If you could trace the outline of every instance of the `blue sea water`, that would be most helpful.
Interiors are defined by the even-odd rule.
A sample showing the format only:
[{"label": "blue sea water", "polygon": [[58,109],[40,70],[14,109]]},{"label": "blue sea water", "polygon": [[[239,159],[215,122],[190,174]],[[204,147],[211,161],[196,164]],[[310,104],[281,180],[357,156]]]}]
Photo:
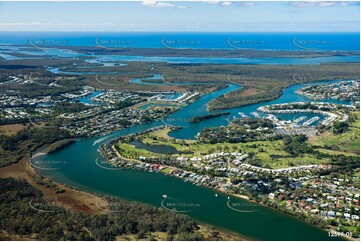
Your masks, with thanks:
[{"label": "blue sea water", "polygon": [[360,33],[188,33],[162,33],[136,32],[132,33],[126,32],[107,33],[101,32],[97,33],[91,32],[74,33],[68,32],[0,32],[0,44],[4,45],[11,44],[26,45],[39,47],[60,46],[95,46],[107,48],[117,48],[121,47],[136,48],[171,48],[180,49],[184,48],[199,49],[250,49],[273,50],[298,50],[302,49],[309,50],[330,50],[359,51],[360,47]]},{"label": "blue sea water", "polygon": [[[227,196],[221,194],[216,199],[213,191],[158,174],[138,171],[120,170],[115,172],[100,168],[94,163],[99,155],[97,151],[99,144],[109,138],[136,132],[149,128],[161,125],[165,122],[184,127],[169,134],[173,137],[193,139],[202,128],[227,125],[226,117],[218,117],[197,123],[189,123],[189,118],[209,113],[207,104],[214,98],[241,88],[231,83],[227,88],[206,95],[163,120],[131,127],[114,132],[106,136],[80,140],[59,152],[43,156],[41,159],[53,161],[60,160],[67,161],[67,166],[56,171],[40,170],[41,174],[61,183],[70,185],[86,191],[119,197],[148,203],[158,207],[162,194],[171,194],[181,198],[190,197],[201,204],[200,209],[189,214],[200,221],[204,221],[213,225],[232,230],[258,240],[281,240],[285,238],[295,240],[330,240],[327,233],[283,214],[278,213],[274,210],[261,207],[256,208],[258,212],[250,214],[236,213],[226,206]],[[91,33],[4,33],[0,34],[0,44],[19,44],[31,46],[27,51],[35,53],[34,46],[51,48],[51,44],[64,45],[95,46],[95,41],[102,46],[97,47],[117,48],[121,46],[126,47],[193,48],[205,48],[234,49],[246,47],[260,49],[285,50],[313,49],[326,50],[359,50],[359,34],[238,34],[192,34],[130,33],[126,34],[114,33],[99,34]],[[299,84],[286,89],[279,99],[263,103],[225,110],[231,113],[230,118],[239,116],[240,111],[250,116],[262,105],[282,103],[296,101],[311,101],[306,98],[294,92],[305,85]],[[47,49],[47,54],[72,58],[83,57],[82,53],[64,52],[55,49]],[[297,58],[261,59],[255,59],[251,61],[258,64],[283,62],[288,63],[292,61],[299,63]],[[168,62],[175,62],[203,63],[207,60],[199,58],[181,59],[162,59]],[[117,58],[122,61],[129,60],[133,57],[105,56],[104,60],[113,60]],[[4,48],[0,48],[5,54],[18,51],[16,47]],[[68,74],[69,72],[49,67],[49,71],[59,74]],[[249,63],[250,59],[235,59],[229,58],[233,61],[239,61],[240,64]],[[227,61],[214,58],[208,63],[227,63]],[[319,64],[320,60],[309,58],[304,63],[314,62]],[[90,95],[79,101],[90,103]],[[37,50],[39,57],[44,54],[44,49]],[[231,197],[235,201],[245,204],[245,201]],[[328,61],[334,62],[337,58]]]},{"label": "blue sea water", "polygon": [[[360,37],[359,33],[143,33],[66,33],[54,32],[50,33],[44,32],[0,32],[0,56],[6,60],[49,58],[65,58],[76,59],[83,58],[86,62],[95,63],[105,66],[122,65],[128,61],[163,62],[181,64],[275,64],[300,65],[318,65],[322,63],[343,62],[359,62]],[[240,49],[261,50],[320,51],[356,51],[355,55],[341,55],[317,57],[307,57],[303,58],[291,57],[276,58],[272,57],[250,58],[195,57],[173,56],[144,56],[140,54],[136,56],[107,54],[94,52],[90,52],[94,49],[86,50],[86,47],[96,47],[100,49],[115,50],[121,48],[157,48],[182,50],[187,49],[218,49],[231,51]],[[80,46],[85,47],[86,53],[68,50],[69,46]],[[20,57],[16,55],[18,53],[25,55]]]}]

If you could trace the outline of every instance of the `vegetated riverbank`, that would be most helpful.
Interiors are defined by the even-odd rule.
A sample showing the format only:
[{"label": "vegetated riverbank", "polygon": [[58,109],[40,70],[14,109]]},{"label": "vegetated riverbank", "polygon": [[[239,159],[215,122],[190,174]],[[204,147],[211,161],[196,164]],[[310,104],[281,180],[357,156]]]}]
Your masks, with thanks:
[{"label": "vegetated riverbank", "polygon": [[[120,48],[122,47],[108,49],[89,46],[68,46],[65,48],[82,53],[92,53],[104,55],[146,56],[176,57],[208,57],[231,58],[238,58],[242,57],[246,58],[279,57],[311,58],[317,57],[338,56],[347,56],[358,55],[359,51],[323,51],[285,50],[257,50],[253,49],[249,50],[245,49],[197,49],[192,48],[188,49],[166,48]],[[63,45],[58,47],[64,49]]]},{"label": "vegetated riverbank", "polygon": [[64,148],[69,145],[70,145],[77,141],[74,139],[66,139],[64,140],[56,141],[56,142],[50,145],[47,149],[47,153],[50,154],[58,151]]},{"label": "vegetated riverbank", "polygon": [[[197,64],[181,64],[161,62],[156,63],[157,70],[149,70],[149,66],[155,62],[138,61],[127,61],[127,66],[106,66],[90,65],[82,59],[78,60],[55,59],[33,60],[18,60],[6,61],[7,66],[25,66],[16,70],[0,68],[1,72],[13,75],[26,72],[29,65],[37,69],[38,77],[52,76],[63,79],[71,79],[71,81],[61,81],[63,88],[42,87],[41,89],[34,89],[32,85],[23,85],[11,86],[11,89],[18,90],[22,96],[31,97],[39,95],[59,95],[64,92],[70,92],[79,90],[85,84],[101,89],[127,89],[131,91],[154,91],[154,85],[157,85],[157,91],[171,91],[184,92],[188,91],[205,93],[215,91],[225,87],[226,83],[233,83],[243,87],[243,90],[235,91],[212,101],[209,106],[210,110],[223,109],[242,106],[263,101],[276,99],[282,93],[282,89],[297,83],[303,83],[321,80],[359,78],[359,63],[331,63],[319,65],[306,64],[300,65],[279,64],[275,65],[264,64],[260,63],[256,65],[246,64],[242,65],[232,64],[213,64],[209,63]],[[162,74],[165,83],[146,83],[140,84],[129,82],[133,77],[142,79],[158,73]],[[55,74],[43,69],[44,65],[59,67],[74,74],[69,75]],[[84,72],[99,73],[98,78],[101,82],[97,81],[94,75],[84,74]],[[199,85],[188,85],[193,82],[204,83]],[[177,83],[177,85],[170,85],[166,83]],[[116,74],[100,74],[102,73],[118,73]]]},{"label": "vegetated riverbank", "polygon": [[216,99],[212,100],[209,104],[209,110],[219,110],[239,107],[266,102],[269,101],[275,100],[281,96],[285,88],[280,89],[272,90],[266,93],[259,93],[258,91],[249,89],[243,89],[237,90],[227,95],[228,96],[224,95]]},{"label": "vegetated riverbank", "polygon": [[0,167],[5,166],[19,161],[26,154],[33,152],[37,149],[45,144],[50,144],[60,140],[69,139],[71,136],[65,131],[56,127],[50,127],[38,126],[34,127],[29,125],[25,128],[20,130],[15,134],[11,136],[0,135],[0,156],[1,154]]},{"label": "vegetated riverbank", "polygon": [[[68,160],[72,161],[71,160],[83,162],[82,165],[85,165],[86,167],[90,167],[90,169],[85,171],[86,174],[85,177],[79,172],[74,173],[76,177],[81,176],[83,177],[80,180],[85,179],[84,181],[86,181],[86,177],[89,173],[96,172],[92,174],[96,174],[100,176],[104,175],[104,182],[102,186],[98,186],[90,181],[87,181],[87,184],[92,184],[88,186],[92,186],[99,191],[103,191],[102,188],[104,188],[104,192],[115,194],[118,196],[123,196],[128,197],[133,200],[143,201],[144,202],[148,202],[156,206],[158,205],[158,201],[156,198],[156,202],[154,202],[152,194],[146,194],[147,197],[150,196],[150,200],[145,200],[144,197],[140,197],[136,195],[132,194],[133,195],[129,195],[128,191],[124,190],[124,188],[122,188],[121,192],[114,192],[110,189],[107,189],[106,184],[106,182],[119,181],[116,177],[119,177],[118,174],[110,174],[108,173],[104,174],[101,170],[100,172],[98,167],[94,168],[96,169],[91,169],[92,165],[91,166],[91,161],[88,159],[94,157],[94,159],[98,156],[98,152],[93,152],[98,148],[94,147],[92,150],[92,147],[87,147],[87,146],[92,144],[94,140],[88,140],[90,141],[85,141],[85,146],[79,146],[76,144],[77,147],[74,149],[68,149],[68,150],[71,154],[72,155],[66,154],[62,154],[67,156],[63,157],[65,156],[58,156],[46,157],[46,159],[51,159],[55,158],[55,160],[64,159],[71,158]],[[128,129],[123,132],[120,131],[115,134],[118,135],[125,135],[128,133],[138,132],[140,130],[145,130],[147,126],[148,127],[152,126],[153,125],[146,126],[148,125],[141,125],[141,126]],[[76,170],[77,166],[71,166],[68,171],[63,172],[70,178],[69,180],[64,180],[66,184],[71,179],[75,179],[77,183],[79,183],[79,179],[77,180],[72,176],[71,172],[75,170]],[[136,183],[136,181],[130,179],[128,185],[127,182],[129,181],[126,179],[120,180],[129,186],[133,188],[138,186],[133,186],[133,183]],[[92,153],[91,157],[86,157],[87,161],[81,159],[85,156],[83,153],[85,152],[81,153],[84,149],[87,152],[92,152]],[[224,221],[223,222],[225,227],[231,228],[236,231],[240,230],[236,228],[228,223]],[[242,219],[239,218],[241,217],[233,217],[233,221],[232,224],[233,224],[237,221],[241,223],[242,223]],[[54,178],[59,180],[56,181],[60,181],[63,180],[56,175],[58,174],[52,173],[46,173],[52,176],[52,175],[56,176]],[[218,219],[217,221],[212,220],[212,218],[209,218],[210,223],[217,224]],[[150,180],[149,179],[148,183],[156,186],[156,183],[154,183]],[[203,220],[208,221],[208,216],[206,219],[203,215]],[[156,191],[156,193],[160,196],[159,194],[165,194],[163,193],[158,193],[161,191]],[[194,187],[194,188],[197,192],[199,191],[197,187]],[[109,177],[113,177],[109,180],[105,180]],[[82,155],[78,156],[77,155],[80,151],[81,154]],[[139,187],[134,190],[143,189]],[[292,225],[289,230],[292,231]],[[75,151],[76,149],[76,153],[71,153]],[[151,177],[152,179],[158,177]],[[143,181],[142,186],[144,186],[144,182]],[[226,213],[227,215],[227,211],[222,211]],[[274,234],[275,235],[270,235],[271,237],[276,235]],[[100,182],[103,179],[99,179]],[[153,189],[149,189],[152,191],[153,193]],[[218,223],[219,226],[223,226],[221,225]],[[118,172],[122,172],[124,171],[120,171]],[[138,175],[140,174],[136,174],[136,176]],[[214,194],[212,194],[213,196],[214,198]],[[81,165],[80,162],[79,165]],[[95,166],[94,163],[93,166]],[[190,192],[189,189],[188,192]],[[273,218],[275,218],[274,215]],[[228,216],[227,219],[229,219]],[[312,228],[311,231],[313,231]],[[157,174],[152,174],[155,175]],[[114,175],[116,176],[111,176]],[[241,220],[236,220],[239,219]],[[295,228],[298,226],[294,227]]]},{"label": "vegetated riverbank", "polygon": [[[112,145],[111,148],[114,152],[114,154],[124,162],[131,162],[139,164],[144,166],[130,166],[129,167],[129,163],[128,164],[122,163],[123,164],[118,163],[116,164],[112,162],[110,162],[111,157],[104,153],[105,149],[100,149],[101,152],[104,158],[107,160],[108,164],[114,167],[122,167],[126,169],[137,169],[141,170],[154,172],[156,170],[149,169],[149,166],[145,166],[145,165],[149,164],[141,161],[137,159],[132,159],[124,157],[118,152],[114,145]],[[177,167],[162,164],[163,168],[162,169],[157,171],[166,175],[169,175],[176,178],[185,181],[187,181],[175,174],[171,173],[172,170],[177,170],[181,172],[186,170]],[[255,203],[255,201],[248,196],[239,194],[232,194],[223,188],[206,187],[208,188],[218,192],[221,192],[227,195],[229,195],[240,198],[249,202]],[[142,132],[142,134],[148,133],[146,132]],[[154,129],[150,130],[154,132]]]},{"label": "vegetated riverbank", "polygon": [[[138,159],[134,158],[130,159],[124,157],[115,149],[114,145],[109,145],[105,144],[105,149],[101,151],[105,158],[109,161],[110,165],[136,169],[143,170],[150,172],[163,172],[170,175],[183,180],[188,180],[187,177],[192,177],[194,173],[190,170],[177,167],[170,165],[166,162],[162,162],[162,158],[160,158],[158,163],[156,160],[150,161],[145,160],[145,156],[144,158]],[[275,209],[277,206],[272,206],[268,204],[260,203],[261,204],[276,210],[275,211],[284,213],[300,219],[300,221],[304,222],[303,216],[298,216],[302,214],[295,214],[282,209]],[[230,193],[230,191],[216,187],[209,187],[214,190],[225,192],[226,194],[245,199],[245,198],[249,200],[249,198],[240,196],[237,194]],[[207,184],[210,184],[211,182],[210,178],[208,178],[206,184],[197,182],[197,185],[203,185],[208,188]],[[146,133],[143,131],[138,135],[143,135]],[[116,159],[112,153],[117,155],[116,156],[120,159]],[[183,176],[186,171],[189,175]],[[112,142],[116,143],[117,141],[115,140]]]},{"label": "vegetated riverbank", "polygon": [[30,166],[28,162],[30,156],[24,156],[18,163],[9,165],[4,167],[0,167],[0,178],[12,178],[20,180],[22,179],[26,180],[29,184],[39,190],[43,193],[45,198],[52,200],[57,205],[66,208],[72,209],[76,211],[80,211],[91,214],[104,213],[95,206],[95,201],[99,200],[102,201],[102,198],[96,196],[89,193],[74,189],[54,182],[47,178],[38,175],[34,168]]},{"label": "vegetated riverbank", "polygon": [[196,123],[200,122],[204,120],[210,119],[216,117],[225,116],[223,115],[228,115],[231,113],[229,112],[224,112],[220,113],[215,113],[204,115],[192,117],[189,121],[191,123]]},{"label": "vegetated riverbank", "polygon": [[[121,207],[133,215],[129,219],[128,223],[138,222],[138,224],[146,221],[147,218],[156,217],[168,220],[167,216],[172,219],[168,221],[168,226],[172,226],[172,223],[178,220],[182,224],[190,223],[189,237],[184,237],[184,239],[192,240],[196,238],[206,240],[245,240],[235,233],[219,230],[206,225],[196,223],[186,216],[171,214],[164,210],[155,208],[149,205],[118,199],[108,198],[81,191],[74,188],[56,183],[37,174],[35,170],[29,165],[28,161],[29,157],[25,156],[19,163],[0,168],[0,183],[5,183],[7,193],[3,193],[2,197],[6,198],[10,192],[16,192],[24,197],[18,199],[12,203],[3,205],[29,207],[35,207],[33,210],[26,209],[27,213],[21,213],[22,219],[16,223],[20,226],[26,226],[28,213],[33,218],[37,218],[35,223],[50,219],[47,215],[53,216],[55,220],[62,221],[71,218],[80,212],[84,212],[82,221],[100,216],[107,219],[113,219],[119,216],[124,217],[121,212],[113,213],[112,209]],[[145,229],[143,233],[137,232],[120,232],[115,239],[126,240],[154,239],[161,240],[170,240],[177,239],[181,240],[183,233],[175,231],[169,233],[166,231],[149,230]],[[44,234],[40,231],[30,229],[31,233],[25,233],[12,228],[15,231],[9,230],[5,226],[0,233],[0,238],[9,239],[23,239],[27,240],[51,238],[46,236],[56,236],[54,238],[60,240],[66,239],[60,234],[55,234],[52,229]],[[28,194],[22,193],[17,190],[19,186],[26,186],[21,189],[28,191],[33,189],[36,195],[28,198]],[[94,228],[88,228],[93,232],[88,235],[98,240],[105,239],[102,234],[95,233]],[[5,214],[0,214],[2,221],[14,220],[15,219]],[[49,209],[57,212],[45,213],[37,212],[36,208],[43,210]],[[139,219],[134,220],[135,211],[143,211]],[[71,221],[70,226],[78,226],[78,222]],[[50,227],[55,228],[57,223],[54,222]],[[76,239],[78,232],[72,234]],[[83,222],[79,222],[79,225],[86,226]],[[125,221],[118,221],[119,225]],[[40,203],[42,207],[36,207]],[[63,230],[67,231],[68,227]]]}]

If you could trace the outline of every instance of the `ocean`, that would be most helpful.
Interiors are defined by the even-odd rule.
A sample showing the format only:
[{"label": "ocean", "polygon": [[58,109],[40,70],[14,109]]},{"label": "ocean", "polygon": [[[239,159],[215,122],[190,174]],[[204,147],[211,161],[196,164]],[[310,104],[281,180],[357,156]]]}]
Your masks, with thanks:
[{"label": "ocean", "polygon": [[179,32],[175,33],[147,32],[136,32],[132,33],[128,32],[56,32],[0,32],[0,45],[29,45],[41,47],[60,46],[95,46],[107,48],[160,48],[183,49],[247,49],[270,50],[307,50],[328,51],[332,50],[345,51],[360,51],[360,33],[272,33],[191,33],[189,32],[185,33]]}]

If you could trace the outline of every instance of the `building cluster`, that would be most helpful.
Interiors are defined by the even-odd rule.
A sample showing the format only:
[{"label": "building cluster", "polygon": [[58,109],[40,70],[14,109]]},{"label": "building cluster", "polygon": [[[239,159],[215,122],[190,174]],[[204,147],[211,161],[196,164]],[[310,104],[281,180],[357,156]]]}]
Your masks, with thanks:
[{"label": "building cluster", "polygon": [[129,108],[123,109],[118,109],[109,111],[110,109],[107,110],[102,107],[97,107],[95,108],[76,113],[66,114],[61,115],[61,117],[72,120],[62,127],[66,129],[72,133],[78,136],[94,136],[107,133],[117,129],[121,129],[125,127],[137,124],[141,124],[149,121],[159,119],[165,116],[167,113],[157,110],[145,110]]},{"label": "building cluster", "polygon": [[111,90],[111,89],[99,94],[94,97],[90,98],[93,102],[113,105],[117,105],[120,102],[126,101],[138,102],[141,98],[139,94],[131,92],[124,90],[119,91],[117,90]]},{"label": "building cluster", "polygon": [[34,120],[48,118],[54,114],[53,108],[57,103],[70,102],[80,102],[90,107],[87,109],[75,112],[66,112],[58,114],[54,117],[64,121],[61,127],[66,129],[79,136],[91,136],[104,133],[130,125],[143,123],[152,120],[161,118],[165,115],[165,111],[155,109],[151,110],[126,109],[117,105],[121,102],[124,101],[134,104],[138,103],[144,100],[140,94],[127,91],[118,91],[112,90],[101,92],[94,96],[95,89],[91,87],[85,86],[82,90],[75,92],[62,94],[55,100],[50,96],[46,96],[35,98],[27,98],[20,96],[19,92],[10,90],[2,92],[0,99],[0,108],[1,106],[0,117],[5,121],[22,121],[32,119]]},{"label": "building cluster", "polygon": [[3,108],[18,107],[37,106],[46,105],[51,103],[55,103],[55,101],[53,101],[51,96],[46,96],[34,98],[31,98],[21,97],[17,92],[11,93],[2,92],[0,98],[0,107]]},{"label": "building cluster", "polygon": [[77,99],[85,97],[92,94],[94,90],[95,89],[89,86],[84,86],[83,89],[76,92],[68,93],[64,93],[60,95],[68,100],[77,100]]},{"label": "building cluster", "polygon": [[0,115],[1,121],[8,122],[13,122],[19,121],[26,122],[32,118],[35,119],[39,119],[37,118],[42,117],[49,116],[53,114],[53,110],[49,108],[45,107],[34,108],[34,109],[29,110],[23,107],[11,107],[9,108],[1,108],[0,111]]},{"label": "building cluster", "polygon": [[[244,162],[251,155],[239,152],[222,152],[199,156],[163,156],[145,157],[139,156],[136,160],[120,156],[114,145],[120,140],[115,139],[110,143],[106,143],[101,146],[102,154],[112,166],[133,168],[153,172],[157,172],[167,169],[166,173],[200,186],[205,186],[218,189],[232,193],[246,195],[254,199],[260,199],[292,213],[304,214],[308,216],[326,220],[331,220],[347,222],[353,226],[359,225],[360,217],[360,196],[358,188],[354,185],[358,177],[348,178],[331,175],[324,176],[318,175],[332,168],[330,165],[312,165],[298,166],[276,169],[261,168]],[[154,131],[150,130],[142,133],[143,134]]]},{"label": "building cluster", "polygon": [[331,84],[314,85],[305,87],[298,90],[297,93],[303,95],[312,100],[322,100],[333,99],[337,100],[350,101],[354,105],[359,105],[360,97],[360,80],[353,80],[351,81],[343,81]]},{"label": "building cluster", "polygon": [[[293,103],[277,104],[266,106],[259,107],[258,111],[268,114],[266,118],[272,121],[275,127],[276,133],[285,134],[283,135],[292,134],[304,134],[308,136],[316,135],[317,131],[317,126],[321,125],[326,126],[333,125],[336,121],[343,122],[347,121],[349,117],[347,113],[339,111],[341,106],[344,109],[353,109],[354,107],[350,106],[333,104],[329,103],[317,103],[313,102],[309,103],[299,102],[295,102]],[[294,120],[280,120],[275,114],[294,114],[296,115],[301,114],[308,115],[312,115],[312,117],[302,116]]]},{"label": "building cluster", "polygon": [[194,98],[200,95],[200,93],[196,92],[194,93],[190,92],[186,92],[181,95],[181,96],[174,98],[169,98],[168,95],[160,94],[153,96],[148,99],[148,101],[152,101],[153,100],[158,101],[169,102],[173,102],[181,104],[185,104],[187,103]]},{"label": "building cluster", "polygon": [[[285,204],[286,208],[309,214],[312,214],[327,219],[337,219],[350,220],[359,222],[360,218],[360,212],[359,208],[360,202],[360,196],[358,188],[354,187],[349,179],[337,178],[333,178],[322,176],[321,177],[308,175],[297,179],[293,178],[276,179],[276,184],[270,189],[273,191],[268,194],[268,198],[275,202]],[[294,182],[299,184],[295,188],[288,186]]]}]

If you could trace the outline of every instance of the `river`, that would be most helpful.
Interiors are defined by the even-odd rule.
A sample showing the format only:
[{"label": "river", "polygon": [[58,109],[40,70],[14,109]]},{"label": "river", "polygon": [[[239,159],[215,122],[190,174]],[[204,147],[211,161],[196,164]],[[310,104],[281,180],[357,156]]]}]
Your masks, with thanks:
[{"label": "river", "polygon": [[[185,182],[180,179],[162,174],[128,169],[111,170],[102,168],[96,164],[96,159],[103,160],[97,150],[100,144],[110,138],[133,133],[163,124],[164,120],[135,126],[114,132],[106,136],[82,139],[58,152],[37,157],[37,161],[45,161],[59,164],[55,170],[37,169],[41,175],[49,177],[55,181],[64,184],[92,193],[115,196],[123,199],[147,203],[159,207],[164,199],[162,195],[167,194],[166,200],[184,202],[188,205],[186,214],[198,221],[210,224],[216,227],[238,233],[247,238],[258,240],[330,240],[335,238],[329,237],[327,232],[316,227],[272,209],[248,202],[242,199],[231,196],[229,201],[227,195],[208,188],[201,187]],[[171,134],[173,137],[184,138],[194,138],[201,128],[212,126],[226,125],[227,121],[222,117],[207,120],[197,123],[189,124],[186,120],[190,117],[207,113],[207,105],[209,101],[223,94],[236,90],[240,87],[231,83],[227,88],[205,95],[196,101],[170,116],[166,121],[179,122],[184,128]],[[258,107],[268,104],[295,101],[311,101],[304,97],[299,95],[294,92],[305,85],[298,84],[287,88],[279,99],[273,101],[226,110],[235,116],[241,111],[248,115]]]}]

